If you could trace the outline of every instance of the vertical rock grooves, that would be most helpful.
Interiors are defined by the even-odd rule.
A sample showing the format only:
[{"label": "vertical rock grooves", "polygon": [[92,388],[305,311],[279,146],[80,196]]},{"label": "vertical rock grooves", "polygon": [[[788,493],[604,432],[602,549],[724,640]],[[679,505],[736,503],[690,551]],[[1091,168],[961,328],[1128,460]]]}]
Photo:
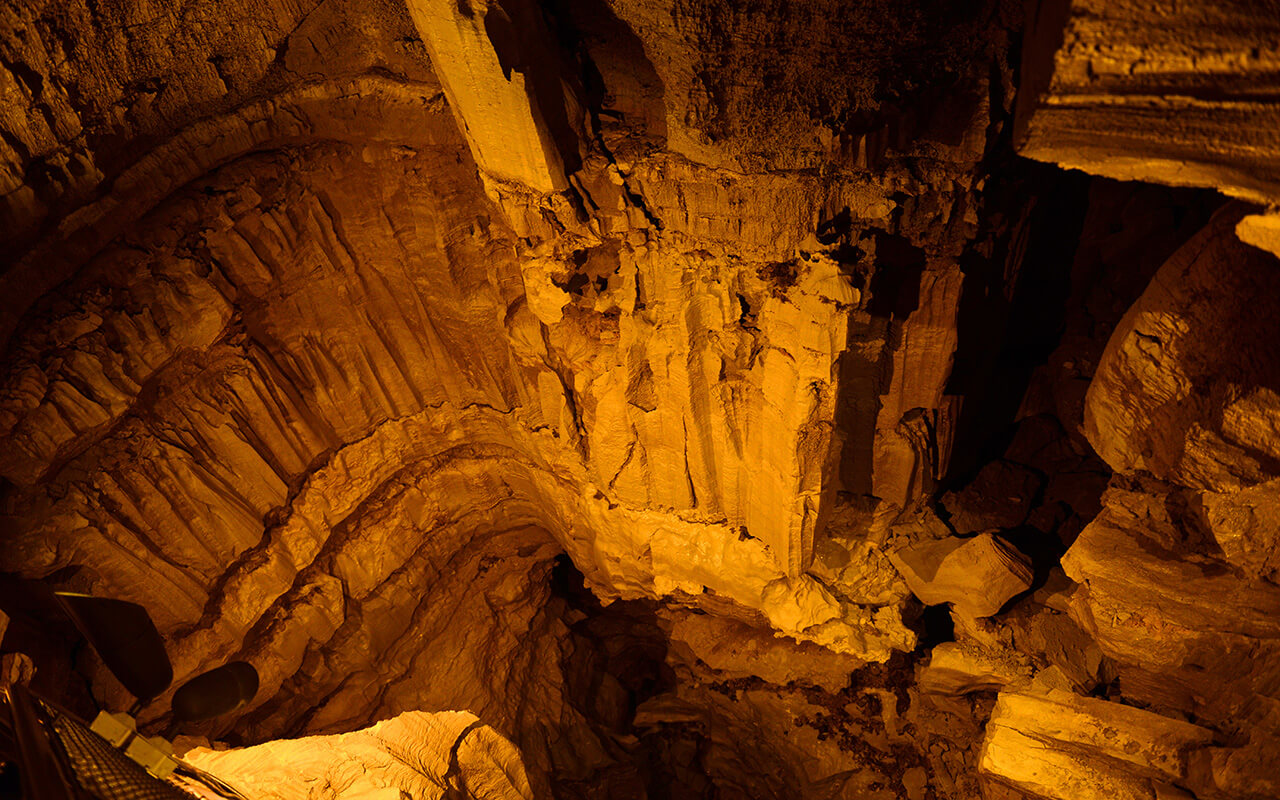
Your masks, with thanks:
[{"label": "vertical rock grooves", "polygon": [[1182,798],[1260,800],[1280,794],[1268,768],[1280,750],[1279,366],[1274,23],[1266,4],[1180,3],[1163,23],[1143,4],[968,2],[685,3],[656,0],[267,0],[140,5],[22,0],[0,11],[0,621],[0,672],[87,712],[130,702],[100,664],[32,600],[28,579],[144,604],[165,637],[179,681],[233,658],[253,663],[262,686],[248,706],[201,725],[177,725],[163,696],[139,714],[143,729],[245,748],[193,751],[193,760],[270,794],[306,773],[331,796],[702,798]]}]

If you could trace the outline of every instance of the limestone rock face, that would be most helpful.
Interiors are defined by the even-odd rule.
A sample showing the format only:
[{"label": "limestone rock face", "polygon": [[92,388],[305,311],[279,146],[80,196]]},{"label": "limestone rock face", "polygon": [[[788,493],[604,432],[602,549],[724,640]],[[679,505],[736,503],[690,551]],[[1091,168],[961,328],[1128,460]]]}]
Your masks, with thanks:
[{"label": "limestone rock face", "polygon": [[[1091,379],[1081,410],[1081,430],[1115,473],[1098,514],[1069,544],[1061,566],[1077,586],[1054,601],[1102,650],[1101,673],[1114,676],[1105,696],[1128,706],[1071,699],[1110,733],[1106,742],[1072,730],[1074,711],[1028,712],[1024,722],[1010,723],[1023,700],[1002,694],[990,724],[981,768],[995,780],[1040,797],[1268,797],[1278,790],[1266,762],[1276,754],[1274,532],[1267,522],[1275,492],[1275,384],[1273,295],[1277,267],[1266,217],[1235,205],[1221,208],[1206,225],[1169,255],[1114,327],[1104,352],[1082,365],[1062,365]],[[1061,37],[1058,49],[1030,48],[1025,66],[1032,87],[1019,101],[1020,150],[1028,155],[1113,176],[1217,187],[1227,194],[1275,204],[1272,125],[1274,103],[1256,87],[1274,82],[1266,69],[1256,74],[1252,65],[1275,56],[1238,33],[1257,8],[1211,3],[1180,7],[1157,26],[1135,24],[1146,12],[1132,5],[1074,3],[1042,4],[1029,42],[1044,32]],[[1168,732],[1177,751],[1153,760],[1151,746]],[[1048,716],[1062,720],[1062,729],[1047,733],[1041,726]],[[1061,695],[1042,696],[1030,705],[1062,702]],[[1134,735],[1125,752],[1142,763],[1112,749]],[[1237,62],[1231,51],[1250,54]]]},{"label": "limestone rock face", "polygon": [[928,605],[951,603],[960,613],[975,617],[985,617],[995,615],[1007,601],[1030,587],[1033,578],[1027,558],[1006,543],[987,533],[969,539],[951,538],[915,545],[896,552],[890,556],[915,595]]},{"label": "limestone rock face", "polygon": [[[883,0],[743,3],[652,0],[194,0],[180,4],[21,0],[0,9],[0,598],[5,674],[86,713],[132,702],[65,622],[36,607],[20,579],[139,602],[155,617],[180,681],[230,659],[253,663],[262,688],[244,709],[181,731],[224,745],[191,757],[264,797],[842,798],[1275,798],[1280,742],[1280,385],[1274,17],[1265,4],[1183,3],[1160,13],[1143,3]],[[175,729],[165,695],[139,714],[148,733]],[[1059,166],[1196,188],[1171,189],[1068,174]]]},{"label": "limestone rock face", "polygon": [[1191,777],[1191,760],[1213,742],[1213,733],[1197,726],[1117,704],[1051,690],[1043,694],[1001,693],[990,720],[979,769],[1037,797],[1068,799],[1103,798],[1143,798],[1161,795],[1157,786],[1186,783]]},{"label": "limestone rock face", "polygon": [[1106,654],[1117,661],[1127,695],[1150,703],[1175,708],[1190,706],[1201,717],[1222,721],[1245,712],[1256,702],[1275,693],[1276,648],[1280,645],[1276,614],[1280,607],[1280,587],[1255,579],[1243,579],[1220,567],[1220,562],[1185,552],[1185,544],[1160,536],[1178,530],[1152,508],[1165,498],[1112,490],[1105,510],[1085,529],[1062,561],[1066,573],[1083,587],[1071,598],[1071,614],[1092,633]]},{"label": "limestone rock face", "polygon": [[1275,258],[1239,241],[1233,232],[1240,213],[1227,210],[1187,244],[1162,267],[1112,335],[1089,390],[1085,413],[1086,432],[1098,453],[1117,471],[1145,471],[1163,480],[1216,492],[1244,489],[1273,478],[1280,438],[1274,425],[1280,402],[1275,388],[1280,380],[1280,359],[1268,338],[1277,312],[1272,303],[1280,284]]},{"label": "limestone rock face", "polygon": [[[497,509],[512,527],[535,525],[550,531],[605,597],[716,595],[763,614],[778,630],[866,660],[882,660],[913,641],[890,597],[876,603],[849,602],[806,577],[818,525],[831,505],[841,442],[832,427],[851,335],[866,352],[905,358],[875,429],[940,406],[959,273],[953,262],[925,263],[923,309],[892,322],[908,340],[924,309],[944,334],[922,374],[883,332],[893,297],[830,255],[841,243],[798,249],[817,216],[846,211],[887,222],[906,175],[852,174],[819,199],[807,175],[728,177],[653,156],[623,192],[591,166],[575,179],[593,204],[618,199],[588,226],[568,206],[547,207],[564,222],[530,221],[507,188],[478,181],[462,145],[481,156],[495,145],[470,104],[487,78],[445,78],[447,108],[416,50],[375,75],[358,59],[328,64],[322,78],[294,85],[270,69],[251,86],[269,102],[220,95],[191,126],[147,118],[159,146],[134,158],[94,153],[114,191],[62,219],[57,239],[38,243],[5,274],[25,289],[45,246],[61,260],[43,270],[64,284],[36,303],[19,290],[6,307],[27,320],[11,340],[1,415],[7,442],[0,469],[14,488],[12,562],[31,575],[81,566],[80,586],[140,600],[180,645],[180,675],[214,655],[263,653],[267,695],[343,628],[349,602],[367,600],[417,552],[413,531],[440,530],[473,501]],[[763,190],[786,200],[774,230],[723,227],[724,212]],[[410,488],[421,480],[448,481],[446,465],[478,460],[494,465],[494,484]],[[407,12],[439,59],[444,59],[443,22],[416,5]],[[470,19],[471,50],[487,58],[500,8],[488,26]],[[937,169],[958,175],[974,155],[954,149]],[[926,488],[910,481],[887,493],[904,505]],[[32,19],[33,29],[53,38],[65,21]],[[519,173],[520,192],[560,187]],[[57,85],[52,79],[28,93],[35,109]],[[880,453],[875,472],[894,476],[896,455]],[[351,22],[338,8],[324,18],[336,30]],[[474,522],[461,522],[457,542],[466,541]],[[87,50],[73,56],[104,71]],[[435,509],[441,491],[456,510]],[[542,137],[546,119],[526,118]],[[367,633],[387,644],[396,634]]]},{"label": "limestone rock face", "polygon": [[1276,134],[1275,67],[1280,56],[1272,45],[1279,23],[1270,5],[1211,0],[1161,8],[1160,25],[1152,25],[1152,9],[1142,3],[1101,0],[1048,0],[1035,4],[1023,64],[1026,86],[1019,99],[1018,137],[1023,154],[1120,179],[1214,187],[1233,195],[1273,203],[1280,185],[1275,161],[1280,139]]},{"label": "limestone rock face", "polygon": [[[246,742],[355,729],[409,710],[469,709],[521,746],[537,793],[563,792],[630,758],[609,732],[637,687],[596,691],[579,673],[598,661],[549,587],[555,557],[565,552],[601,599],[661,598],[747,626],[743,646],[768,652],[774,634],[810,643],[824,686],[840,692],[842,673],[915,647],[906,591],[860,518],[834,547],[853,556],[830,584],[807,573],[845,472],[854,492],[876,491],[899,509],[921,501],[945,467],[947,382],[962,275],[958,260],[980,203],[972,175],[987,120],[986,66],[964,67],[962,113],[942,127],[913,123],[897,144],[924,172],[885,152],[890,114],[870,83],[806,122],[817,150],[790,164],[781,139],[742,171],[701,153],[719,128],[692,121],[670,151],[657,129],[684,116],[686,98],[660,88],[698,60],[709,16],[635,6],[576,22],[613,94],[577,77],[560,28],[532,4],[326,4],[318,8],[199,5],[182,12],[72,6],[53,14],[33,2],[4,11],[5,168],[4,371],[0,383],[6,570],[144,604],[167,638],[179,681],[228,658],[251,661],[263,680],[252,705],[197,732]],[[1008,31],[973,29],[964,46],[997,59]],[[806,11],[782,39],[800,43],[826,19]],[[874,18],[860,15],[827,40],[830,56]],[[620,77],[650,52],[664,79]],[[122,706],[128,699],[100,673],[97,701]],[[142,713],[143,726],[166,725],[164,699]],[[674,25],[687,52],[652,47]],[[640,54],[594,37],[602,31],[641,43]],[[769,24],[745,19],[737,37],[751,43]],[[942,38],[903,18],[913,40]],[[858,420],[851,447],[834,419]],[[826,157],[844,164],[836,175],[811,170]],[[607,106],[637,110],[626,125]]]},{"label": "limestone rock face", "polygon": [[248,796],[276,800],[338,798],[442,798],[459,796],[479,800],[532,800],[534,796],[515,746],[471,714],[460,712],[408,712],[353,733],[275,741],[248,748],[218,751],[199,747],[182,754],[183,760]]},{"label": "limestone rock face", "polygon": [[1007,686],[1023,684],[1031,678],[1031,671],[1025,665],[979,648],[967,647],[955,642],[944,642],[933,648],[929,664],[921,669],[918,682],[922,691],[946,695],[955,695],[1002,689]]},{"label": "limestone rock face", "polygon": [[572,104],[567,104],[552,39],[537,8],[531,3],[459,3],[422,0],[406,4],[428,50],[450,104],[466,134],[478,166],[491,177],[516,183],[542,194],[567,188],[566,171],[578,168],[577,138],[582,134],[580,121],[566,118]]}]

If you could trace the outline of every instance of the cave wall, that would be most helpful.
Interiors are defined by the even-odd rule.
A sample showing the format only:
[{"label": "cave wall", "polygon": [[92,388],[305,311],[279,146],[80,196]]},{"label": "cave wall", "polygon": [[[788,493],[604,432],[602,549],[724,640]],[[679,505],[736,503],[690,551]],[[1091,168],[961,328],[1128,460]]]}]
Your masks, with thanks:
[{"label": "cave wall", "polygon": [[[534,793],[648,796],[1085,797],[1110,785],[1207,797],[1268,797],[1258,773],[1276,742],[1276,373],[1273,238],[1271,15],[1230,4],[1192,4],[1157,36],[1137,6],[898,3],[770,3],[429,1],[21,4],[0,10],[0,227],[6,235],[0,311],[4,572],[144,604],[166,637],[178,680],[233,657],[251,661],[263,679],[252,705],[197,732],[246,744],[287,736],[351,731],[408,711],[469,710],[520,746]],[[1064,708],[1078,730],[1100,725],[1176,740],[1174,757],[1121,757],[1094,740],[1035,727]],[[564,553],[592,594],[570,601],[552,577]],[[82,656],[97,701],[123,706],[124,690]],[[1197,187],[1195,191],[1088,178],[1015,158],[1024,156],[1117,179]],[[638,660],[616,657],[627,637],[666,643]],[[156,731],[172,727],[161,701],[140,715]],[[639,663],[662,680],[627,683]],[[1246,201],[1224,206],[1206,187]]]}]

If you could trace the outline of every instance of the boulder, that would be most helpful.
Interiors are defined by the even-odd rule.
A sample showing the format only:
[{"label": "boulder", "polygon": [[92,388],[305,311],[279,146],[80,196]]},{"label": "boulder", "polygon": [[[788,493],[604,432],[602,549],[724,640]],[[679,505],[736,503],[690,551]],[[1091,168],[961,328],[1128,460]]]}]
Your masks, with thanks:
[{"label": "boulder", "polygon": [[987,532],[968,539],[954,537],[912,545],[898,551],[890,556],[892,562],[902,575],[915,595],[927,605],[950,603],[960,613],[976,617],[987,617],[996,614],[1012,598],[1030,588],[1033,574],[1029,559],[1010,545]]},{"label": "boulder", "polygon": [[1107,508],[1083,531],[1063,559],[1063,569],[1080,587],[1071,595],[1071,615],[1115,664],[1126,696],[1135,701],[1167,707],[1183,708],[1207,720],[1226,722],[1239,716],[1261,696],[1274,698],[1280,686],[1280,587],[1261,581],[1240,578],[1220,562],[1190,553],[1178,554],[1176,541],[1152,536],[1171,523],[1161,522],[1122,493],[1109,491]]},{"label": "boulder", "polygon": [[1057,800],[1150,799],[1155,784],[1187,781],[1191,755],[1212,745],[1216,736],[1205,728],[1121,704],[1050,689],[1042,693],[1002,692],[992,712],[979,764],[980,771],[1035,796]]},{"label": "boulder", "polygon": [[1205,229],[1188,241],[1160,268],[1149,286],[1117,326],[1099,363],[1085,402],[1085,433],[1098,454],[1117,472],[1147,472],[1159,479],[1206,491],[1235,491],[1280,477],[1280,351],[1274,346],[1277,316],[1280,312],[1280,263],[1275,256],[1240,242],[1234,230],[1245,209],[1233,205],[1220,211]]},{"label": "boulder", "polygon": [[[460,797],[477,800],[532,800],[533,795],[518,748],[472,714],[455,711],[433,712],[408,712],[365,729],[349,733],[272,741],[246,748],[219,750],[198,747],[183,754],[182,759],[251,797],[267,800],[377,800],[409,797],[437,800]],[[202,795],[215,800],[220,796],[206,791]]]},{"label": "boulder", "polygon": [[933,647],[928,665],[919,669],[917,679],[921,691],[947,695],[960,695],[974,692],[999,690],[1009,686],[1029,682],[1032,670],[1025,659],[1019,660],[1012,653],[1002,654],[982,648],[955,642],[946,642]]}]

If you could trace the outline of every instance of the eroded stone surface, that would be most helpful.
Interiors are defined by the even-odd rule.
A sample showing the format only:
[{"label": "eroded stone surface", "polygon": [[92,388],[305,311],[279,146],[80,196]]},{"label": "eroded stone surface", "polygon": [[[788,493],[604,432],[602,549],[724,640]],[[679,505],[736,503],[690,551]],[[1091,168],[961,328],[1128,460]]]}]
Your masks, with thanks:
[{"label": "eroded stone surface", "polygon": [[[220,750],[196,748],[181,754],[183,760],[248,796],[277,800],[339,798],[443,798],[461,796],[478,800],[531,800],[535,798],[516,747],[472,714],[460,712],[409,712],[356,732],[273,742],[242,749]],[[205,796],[220,796],[207,790]]]},{"label": "eroded stone surface", "polygon": [[[1208,195],[1060,176],[1009,158],[1014,91],[1021,91],[1021,152],[1108,175],[1199,185],[1274,204],[1272,52],[1251,44],[1272,22],[1243,7],[1194,3],[1155,26],[1145,5],[1047,4],[1033,13],[1021,88],[1006,58],[1022,24],[1015,4],[549,2],[189,3],[180,8],[30,1],[0,13],[0,227],[6,244],[0,290],[3,571],[145,604],[168,641],[179,680],[232,657],[255,664],[263,687],[248,709],[190,732],[245,742],[449,717],[393,736],[455,747],[458,724],[487,723],[455,749],[478,763],[477,781],[414,766],[406,787],[335,780],[338,791],[576,797],[1133,797],[1269,798],[1279,791],[1263,774],[1279,752],[1277,617],[1275,276],[1269,211],[1217,205]],[[20,651],[45,621],[23,608],[2,645]],[[365,731],[324,747],[390,759]],[[128,701],[93,663],[82,664],[101,703]],[[143,727],[167,726],[164,698],[142,712]],[[32,678],[76,676],[68,654]],[[255,760],[264,791],[291,792]],[[253,760],[252,748],[207,757]]]},{"label": "eroded stone surface", "polygon": [[1207,228],[1182,247],[1155,275],[1151,284],[1126,315],[1112,336],[1091,386],[1086,407],[1086,430],[1097,452],[1117,471],[1146,471],[1162,479],[1201,489],[1239,490],[1274,477],[1277,454],[1274,422],[1280,401],[1275,388],[1280,368],[1268,339],[1276,317],[1272,302],[1280,275],[1274,257],[1240,242],[1233,233],[1240,211],[1223,210]]},{"label": "eroded stone surface", "polygon": [[966,539],[955,537],[915,545],[893,553],[890,557],[916,596],[928,605],[950,603],[962,614],[975,617],[993,616],[1012,598],[1030,587],[1032,575],[1028,560],[1013,547],[988,533]]},{"label": "eroded stone surface", "polygon": [[1151,8],[1140,3],[1099,0],[1052,0],[1035,5],[1023,65],[1026,87],[1019,100],[1019,150],[1026,155],[1116,178],[1211,187],[1256,201],[1274,202],[1280,185],[1277,163],[1275,68],[1279,55],[1272,44],[1278,22],[1271,6],[1210,0],[1160,9],[1160,25],[1152,25]]}]

